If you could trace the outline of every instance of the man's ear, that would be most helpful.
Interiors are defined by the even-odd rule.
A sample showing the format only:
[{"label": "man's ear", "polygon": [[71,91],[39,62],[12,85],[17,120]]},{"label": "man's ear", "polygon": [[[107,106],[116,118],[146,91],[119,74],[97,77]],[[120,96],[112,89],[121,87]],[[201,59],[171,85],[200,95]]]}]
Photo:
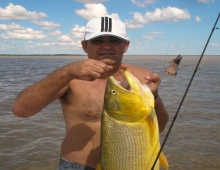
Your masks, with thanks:
[{"label": "man's ear", "polygon": [[84,40],[82,40],[81,43],[83,49],[86,54],[87,52],[87,42]]},{"label": "man's ear", "polygon": [[130,44],[130,41],[126,41],[125,44],[126,42],[125,50],[124,48],[124,52],[125,54],[128,49]]}]

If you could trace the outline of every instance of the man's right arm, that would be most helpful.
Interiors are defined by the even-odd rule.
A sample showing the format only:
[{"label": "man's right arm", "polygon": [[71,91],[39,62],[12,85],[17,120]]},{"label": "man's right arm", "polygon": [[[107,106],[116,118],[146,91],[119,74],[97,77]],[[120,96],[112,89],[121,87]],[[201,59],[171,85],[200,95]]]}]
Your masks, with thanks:
[{"label": "man's right arm", "polygon": [[91,81],[103,77],[101,76],[111,70],[111,66],[109,66],[102,62],[96,60],[90,59],[81,61],[72,63],[65,66],[55,71],[42,80],[32,85],[27,88],[19,95],[14,104],[12,109],[14,114],[19,117],[28,117],[33,115],[37,113],[50,103],[62,96],[68,89],[68,84],[71,80],[76,79]]},{"label": "man's right arm", "polygon": [[21,92],[17,98],[13,106],[13,112],[16,116],[25,118],[33,115],[37,113],[50,103],[63,95],[68,89],[68,84],[72,79],[67,73],[65,67],[55,71],[40,81],[30,86]]}]

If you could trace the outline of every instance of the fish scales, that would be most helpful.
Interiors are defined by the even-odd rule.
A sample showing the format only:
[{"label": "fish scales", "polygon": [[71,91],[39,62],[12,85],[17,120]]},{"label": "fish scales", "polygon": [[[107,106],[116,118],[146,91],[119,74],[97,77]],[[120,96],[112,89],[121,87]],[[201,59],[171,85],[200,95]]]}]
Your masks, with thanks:
[{"label": "fish scales", "polygon": [[[154,107],[154,98],[148,87],[143,88],[139,81],[129,72],[125,70],[124,76],[130,88],[131,89],[127,89],[118,84],[115,79],[111,76],[107,83],[105,95],[105,100],[101,123],[101,158],[100,162],[97,166],[96,170],[147,170],[151,168],[155,160],[160,148],[158,123]],[[154,168],[154,170],[159,170],[159,159]],[[162,167],[168,168],[168,164],[165,158],[163,158],[165,163]]]},{"label": "fish scales", "polygon": [[[142,169],[146,170],[147,164],[148,163],[146,159],[147,155],[148,146],[147,145],[147,140],[146,135],[150,133],[147,131],[147,127],[141,123],[128,123],[120,122],[116,120],[112,119],[105,113],[104,120],[102,120],[106,123],[106,127],[113,127],[115,128],[103,128],[103,133],[107,134],[108,137],[104,138],[102,142],[104,148],[102,154],[105,155],[103,160],[102,162],[105,167],[104,169],[108,170],[119,169],[128,170],[135,169],[141,167],[140,170]],[[114,136],[114,140],[111,139],[112,136]]]}]

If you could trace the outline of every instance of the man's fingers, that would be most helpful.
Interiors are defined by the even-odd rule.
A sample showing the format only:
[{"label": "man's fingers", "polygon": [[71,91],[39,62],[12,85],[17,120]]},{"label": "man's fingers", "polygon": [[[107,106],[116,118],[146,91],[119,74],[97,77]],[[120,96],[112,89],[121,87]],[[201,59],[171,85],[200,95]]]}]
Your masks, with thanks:
[{"label": "man's fingers", "polygon": [[121,68],[120,66],[121,71],[123,71],[127,70],[127,66],[125,64],[121,64]]},{"label": "man's fingers", "polygon": [[146,76],[145,75],[145,79],[152,80],[158,79],[159,77],[159,75],[155,73],[151,73],[153,74],[150,74]]},{"label": "man's fingers", "polygon": [[156,83],[160,84],[161,80],[158,74],[154,73],[153,73],[149,75],[144,78],[146,79],[148,83],[153,82],[158,82]]},{"label": "man's fingers", "polygon": [[105,72],[105,73],[109,73],[113,68],[113,66],[107,66],[104,68]]}]

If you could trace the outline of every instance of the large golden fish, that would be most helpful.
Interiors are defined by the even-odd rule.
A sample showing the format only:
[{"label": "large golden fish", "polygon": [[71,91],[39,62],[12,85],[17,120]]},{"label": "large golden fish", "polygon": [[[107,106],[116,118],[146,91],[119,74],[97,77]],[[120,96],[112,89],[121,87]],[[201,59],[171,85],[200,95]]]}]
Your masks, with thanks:
[{"label": "large golden fish", "polygon": [[[130,72],[126,71],[123,72],[126,82],[120,85],[113,76],[109,77],[106,88],[104,102],[104,106],[101,123],[101,158],[100,162],[97,166],[96,170],[149,170],[151,169],[159,151],[160,147],[158,123],[154,107],[154,97],[150,90],[147,86],[141,84],[138,79],[133,76]],[[154,168],[156,170],[160,168],[159,161],[164,169],[168,169],[168,162],[162,152]],[[121,87],[126,86],[128,87]]]}]

